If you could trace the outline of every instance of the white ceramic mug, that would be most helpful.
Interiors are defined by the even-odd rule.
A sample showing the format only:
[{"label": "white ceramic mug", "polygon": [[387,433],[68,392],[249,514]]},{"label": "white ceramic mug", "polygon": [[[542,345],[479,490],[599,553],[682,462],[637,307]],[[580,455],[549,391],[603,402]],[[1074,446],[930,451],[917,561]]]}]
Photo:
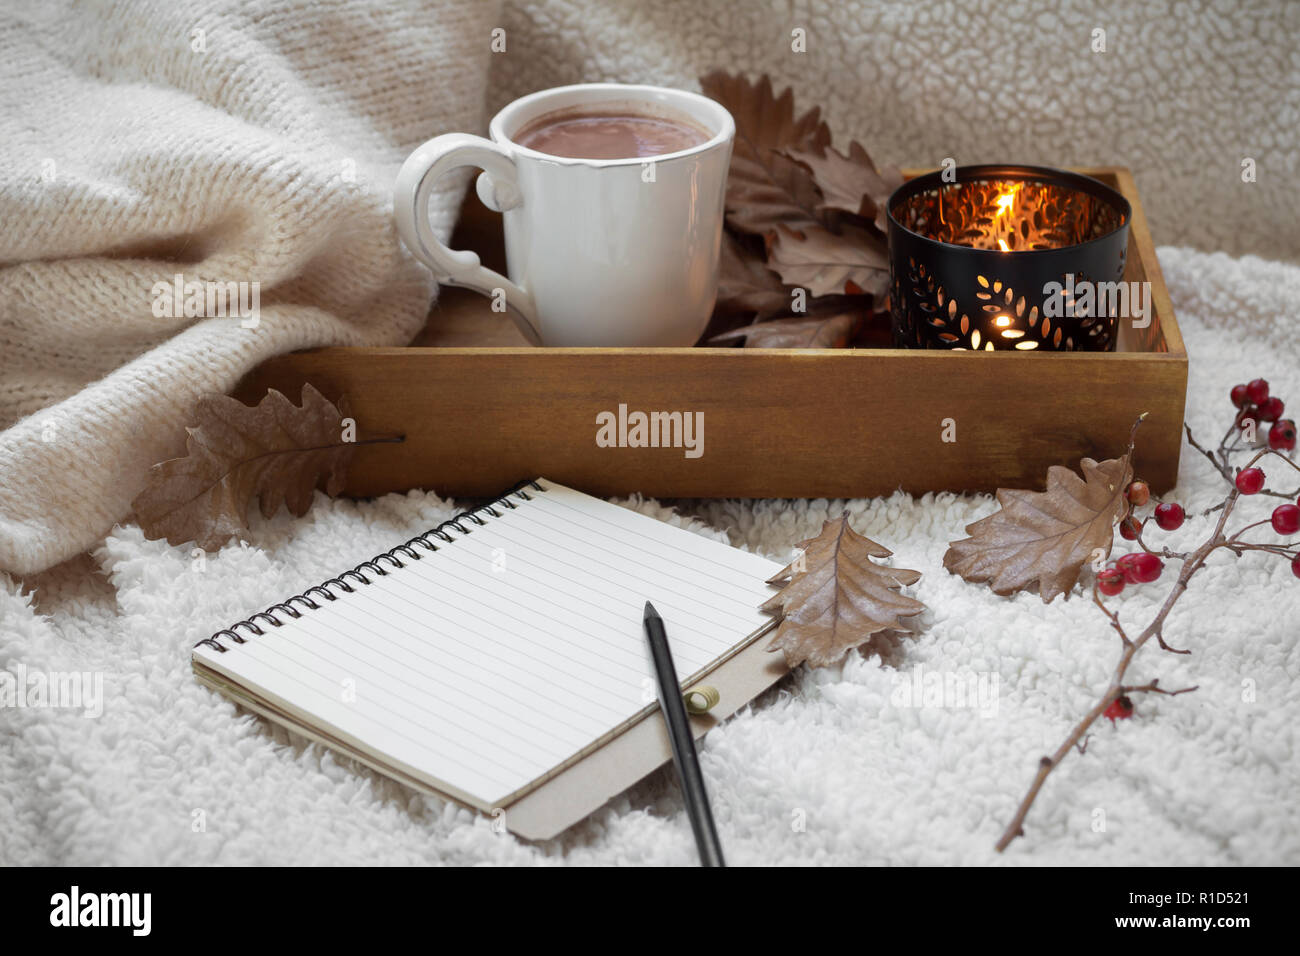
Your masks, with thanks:
[{"label": "white ceramic mug", "polygon": [[[395,183],[395,221],[404,243],[441,283],[472,288],[507,306],[521,331],[531,343],[560,346],[692,346],[703,332],[715,303],[726,178],[735,129],[731,114],[717,102],[692,92],[641,85],[585,84],[544,90],[513,101],[491,120],[488,139],[462,133],[443,134],[422,145],[404,164]],[[575,109],[633,113],[686,120],[712,134],[706,143],[656,157],[585,159],[558,157],[520,146],[511,137],[538,116]],[[450,170],[465,166],[482,168],[476,191],[486,206],[503,213],[509,278],[481,265],[477,254],[449,249],[432,233],[426,209],[435,180]]]}]

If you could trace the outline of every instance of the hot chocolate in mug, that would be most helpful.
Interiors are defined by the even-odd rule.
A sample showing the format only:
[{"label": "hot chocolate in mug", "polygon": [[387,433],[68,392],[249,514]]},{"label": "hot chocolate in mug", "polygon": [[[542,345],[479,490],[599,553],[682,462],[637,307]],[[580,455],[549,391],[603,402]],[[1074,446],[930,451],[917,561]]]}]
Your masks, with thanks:
[{"label": "hot chocolate in mug", "polygon": [[[515,100],[491,119],[488,139],[464,133],[445,134],[428,141],[407,159],[397,177],[394,200],[396,225],[405,244],[441,283],[471,288],[505,304],[523,334],[531,343],[552,346],[692,346],[706,327],[715,302],[727,172],[736,127],[730,113],[716,101],[692,92],[641,85],[584,84],[544,90]],[[489,208],[503,213],[508,277],[484,267],[473,252],[450,249],[433,235],[426,209],[435,182],[449,170],[465,166],[478,167],[477,194]],[[554,155],[518,144],[516,136],[532,140],[537,127],[577,120],[598,128],[612,118],[659,120],[665,126],[699,131],[692,146],[663,154],[594,159]]]}]

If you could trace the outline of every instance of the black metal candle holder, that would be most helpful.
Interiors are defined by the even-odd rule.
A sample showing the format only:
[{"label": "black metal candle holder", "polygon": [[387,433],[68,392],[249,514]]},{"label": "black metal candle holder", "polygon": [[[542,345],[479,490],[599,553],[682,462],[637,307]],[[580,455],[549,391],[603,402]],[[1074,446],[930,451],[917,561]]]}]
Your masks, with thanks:
[{"label": "black metal candle holder", "polygon": [[1071,295],[1084,284],[1119,283],[1124,273],[1131,213],[1130,202],[1109,187],[1086,176],[1043,167],[1007,165],[979,165],[952,169],[946,182],[942,171],[920,176],[900,186],[890,198],[888,232],[891,269],[891,312],[895,346],[906,348],[1043,351],[1070,350],[1109,351],[1115,348],[1118,319],[1115,296],[1088,296],[1088,308]]}]

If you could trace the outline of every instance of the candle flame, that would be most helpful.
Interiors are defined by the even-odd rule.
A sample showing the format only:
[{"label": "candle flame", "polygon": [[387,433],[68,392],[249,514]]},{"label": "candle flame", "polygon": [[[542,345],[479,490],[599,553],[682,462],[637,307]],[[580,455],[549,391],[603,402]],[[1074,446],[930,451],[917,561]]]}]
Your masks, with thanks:
[{"label": "candle flame", "polygon": [[1000,328],[1005,328],[1010,326],[1012,321],[1009,315],[997,315],[994,320],[995,325]]},{"label": "candle flame", "polygon": [[[1009,189],[998,196],[995,201],[997,208],[993,216],[995,222],[1004,214],[1012,211],[1016,195],[1023,183],[1012,184]],[[1010,248],[1004,239],[997,239],[1000,251],[1009,252]]]},{"label": "candle flame", "polygon": [[995,214],[994,218],[1000,217],[1003,213],[1011,211],[1014,203],[1015,197],[1022,184],[1015,184],[1007,191],[999,195],[995,201],[998,208]]}]

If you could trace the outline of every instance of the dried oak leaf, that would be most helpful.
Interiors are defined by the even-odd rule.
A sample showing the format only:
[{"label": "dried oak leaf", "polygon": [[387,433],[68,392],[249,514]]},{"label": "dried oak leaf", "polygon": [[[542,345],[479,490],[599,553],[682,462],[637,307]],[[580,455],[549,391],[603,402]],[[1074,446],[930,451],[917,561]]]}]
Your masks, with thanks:
[{"label": "dried oak leaf", "polygon": [[147,487],[131,503],[147,539],[164,538],[175,546],[192,540],[203,549],[212,552],[248,528],[248,504],[257,495],[263,517],[271,517],[283,503],[295,517],[307,512],[317,486],[333,497],[341,492],[356,442],[344,442],[343,420],[349,416],[346,398],[335,406],[309,384],[303,385],[301,408],[273,388],[254,408],[222,394],[203,398],[196,407],[196,425],[187,429],[187,456],[158,463],[151,468]]},{"label": "dried oak leaf", "polygon": [[779,313],[790,306],[790,294],[777,275],[767,268],[762,258],[724,232],[722,239],[717,298],[715,314],[730,315],[741,313],[753,314],[760,320]]},{"label": "dried oak leaf", "polygon": [[968,538],[951,543],[944,557],[944,567],[970,582],[989,582],[994,592],[1004,596],[1036,585],[1045,604],[1074,588],[1083,566],[1099,551],[1108,556],[1113,542],[1113,526],[1123,513],[1124,491],[1132,476],[1131,450],[1121,458],[1097,462],[1089,458],[1081,459],[1082,479],[1068,468],[1053,465],[1048,471],[1046,492],[1000,488],[995,495],[1002,509],[966,527]]},{"label": "dried oak leaf", "polygon": [[740,232],[766,234],[780,223],[801,229],[821,221],[816,209],[823,199],[808,170],[779,151],[788,149],[819,152],[831,142],[830,130],[820,118],[819,107],[795,117],[793,91],[788,88],[777,98],[767,74],[754,84],[741,75],[716,70],[700,78],[702,91],[725,106],[735,119],[736,131],[727,184],[727,223]]},{"label": "dried oak leaf", "polygon": [[798,545],[804,554],[768,581],[785,587],[762,606],[763,611],[780,614],[781,623],[768,651],[782,650],[791,668],[806,660],[814,668],[833,664],[853,648],[863,645],[882,630],[906,630],[904,619],[924,611],[925,604],[898,592],[901,587],[915,583],[921,577],[920,572],[875,564],[869,559],[890,557],[891,551],[852,530],[846,514],[825,522],[821,534]]},{"label": "dried oak leaf", "polygon": [[888,287],[889,274],[886,253],[882,240],[863,229],[847,226],[838,235],[820,226],[814,226],[798,232],[780,226],[775,232],[769,247],[768,266],[778,273],[785,284],[807,288],[814,296],[866,293],[876,297],[882,296]]},{"label": "dried oak leaf", "polygon": [[902,173],[895,167],[876,168],[863,146],[852,140],[847,157],[829,146],[820,151],[800,150],[788,150],[786,154],[809,169],[824,198],[817,208],[840,210],[871,220],[882,231],[886,230],[886,204],[889,197],[903,181]]},{"label": "dried oak leaf", "polygon": [[757,322],[741,328],[731,330],[712,337],[709,342],[720,342],[744,338],[744,348],[846,348],[861,315],[853,313],[837,313],[803,318],[790,318]]}]

